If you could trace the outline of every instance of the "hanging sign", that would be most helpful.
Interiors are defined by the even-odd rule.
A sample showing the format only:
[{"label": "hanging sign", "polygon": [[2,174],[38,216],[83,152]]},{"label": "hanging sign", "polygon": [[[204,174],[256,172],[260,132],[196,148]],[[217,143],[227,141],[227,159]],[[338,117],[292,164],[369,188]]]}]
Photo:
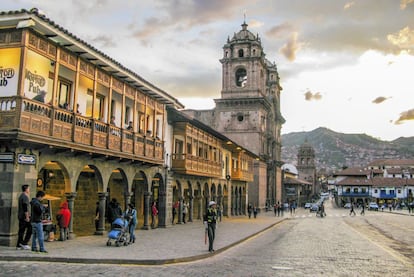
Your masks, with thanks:
[{"label": "hanging sign", "polygon": [[24,164],[35,165],[36,163],[36,156],[34,155],[22,154],[18,154],[18,163],[20,164]]}]

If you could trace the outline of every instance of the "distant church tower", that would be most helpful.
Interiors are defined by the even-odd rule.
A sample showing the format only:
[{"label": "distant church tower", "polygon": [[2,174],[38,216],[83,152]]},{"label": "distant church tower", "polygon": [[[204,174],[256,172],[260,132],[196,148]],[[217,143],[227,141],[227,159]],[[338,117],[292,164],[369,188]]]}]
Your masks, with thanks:
[{"label": "distant church tower", "polygon": [[311,194],[314,194],[318,192],[316,188],[316,174],[315,157],[315,153],[314,148],[307,142],[306,138],[305,141],[300,147],[297,156],[297,167],[299,178],[307,181],[312,183],[312,190]]},{"label": "distant church tower", "polygon": [[253,168],[254,182],[249,185],[249,202],[262,208],[267,204],[272,204],[278,201],[282,202],[281,141],[281,126],[285,121],[280,112],[280,93],[282,89],[279,83],[279,75],[275,64],[266,59],[259,35],[255,35],[247,29],[248,25],[244,22],[240,31],[234,34],[232,38],[229,37],[223,47],[223,56],[220,60],[222,67],[222,82],[221,99],[215,99],[216,108],[212,110],[187,110],[186,112],[195,118],[207,124],[260,157],[261,161],[256,161]]}]

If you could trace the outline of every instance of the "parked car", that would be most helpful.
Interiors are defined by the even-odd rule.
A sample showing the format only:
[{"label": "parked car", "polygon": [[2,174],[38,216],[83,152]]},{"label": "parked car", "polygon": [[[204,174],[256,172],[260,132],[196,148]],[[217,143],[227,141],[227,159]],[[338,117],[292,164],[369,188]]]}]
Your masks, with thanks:
[{"label": "parked car", "polygon": [[343,207],[346,209],[350,209],[351,207],[351,203],[346,203]]},{"label": "parked car", "polygon": [[319,205],[317,204],[312,204],[312,206],[310,208],[310,212],[317,212],[319,209]]},{"label": "parked car", "polygon": [[370,202],[368,208],[369,210],[373,210],[378,211],[379,209],[379,207],[377,203],[375,202]]},{"label": "parked car", "polygon": [[306,203],[304,206],[305,209],[310,209],[312,205],[312,203]]}]

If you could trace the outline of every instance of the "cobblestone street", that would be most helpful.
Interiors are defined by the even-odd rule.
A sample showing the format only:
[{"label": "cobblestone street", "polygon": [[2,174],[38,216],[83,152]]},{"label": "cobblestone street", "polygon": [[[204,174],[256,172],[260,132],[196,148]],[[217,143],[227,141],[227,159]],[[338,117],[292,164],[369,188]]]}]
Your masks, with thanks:
[{"label": "cobblestone street", "polygon": [[[190,262],[146,266],[122,264],[122,260],[117,264],[48,263],[36,262],[0,262],[0,269],[7,276],[22,276],[30,271],[33,276],[176,276],[394,276],[414,276],[414,234],[414,217],[396,214],[366,211],[366,215],[362,216],[357,212],[356,216],[348,216],[349,210],[341,209],[333,209],[327,201],[327,217],[320,218],[306,210],[300,209],[293,215],[285,213],[286,220],[263,232],[225,251]],[[260,214],[258,220],[273,216],[269,213]],[[158,255],[162,255],[162,251],[158,249]],[[193,228],[189,226],[181,226],[185,228]],[[179,250],[180,242],[176,242]],[[131,250],[135,248],[119,248]]]}]

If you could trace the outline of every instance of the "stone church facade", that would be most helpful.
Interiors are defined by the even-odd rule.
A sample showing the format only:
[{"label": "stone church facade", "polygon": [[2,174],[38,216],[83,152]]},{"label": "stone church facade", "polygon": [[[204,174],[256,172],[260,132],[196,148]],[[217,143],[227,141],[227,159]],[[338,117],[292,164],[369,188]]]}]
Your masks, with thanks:
[{"label": "stone church facade", "polygon": [[307,140],[300,146],[298,151],[297,158],[297,167],[299,178],[307,181],[312,184],[311,191],[307,191],[308,197],[316,194],[321,189],[317,185],[316,178],[315,151],[313,147],[309,144]]},{"label": "stone church facade", "polygon": [[249,202],[261,208],[281,200],[281,194],[281,126],[285,121],[280,112],[280,93],[282,89],[279,82],[279,75],[275,64],[266,59],[259,35],[255,35],[247,29],[248,25],[244,22],[240,31],[234,34],[232,38],[229,37],[223,47],[223,56],[220,60],[222,67],[222,84],[221,99],[215,99],[216,108],[209,110],[186,110],[186,113],[207,124],[260,157],[254,164],[254,180],[249,186]]}]

